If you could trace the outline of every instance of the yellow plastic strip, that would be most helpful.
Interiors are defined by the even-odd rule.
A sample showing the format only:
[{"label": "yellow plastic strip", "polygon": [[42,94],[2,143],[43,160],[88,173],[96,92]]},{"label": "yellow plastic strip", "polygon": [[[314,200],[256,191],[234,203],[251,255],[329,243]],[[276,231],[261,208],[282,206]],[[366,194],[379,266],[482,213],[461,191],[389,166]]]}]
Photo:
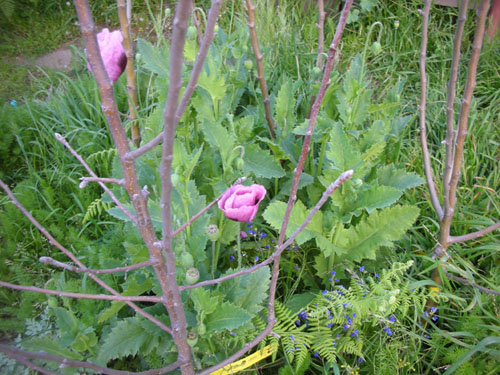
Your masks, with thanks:
[{"label": "yellow plastic strip", "polygon": [[430,286],[429,289],[431,291],[431,295],[434,296],[438,293],[440,292],[440,288],[434,286]]},{"label": "yellow plastic strip", "polygon": [[273,354],[270,344],[262,349],[242,359],[232,363],[216,371],[211,373],[210,375],[225,375],[234,374],[247,368],[267,357]]}]

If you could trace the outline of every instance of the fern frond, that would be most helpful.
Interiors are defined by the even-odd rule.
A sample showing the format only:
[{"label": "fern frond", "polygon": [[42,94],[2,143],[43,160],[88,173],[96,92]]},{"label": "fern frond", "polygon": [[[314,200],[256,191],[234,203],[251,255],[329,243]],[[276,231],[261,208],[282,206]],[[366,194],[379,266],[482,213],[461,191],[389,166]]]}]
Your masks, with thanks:
[{"label": "fern frond", "polygon": [[111,202],[107,203],[98,198],[98,199],[94,200],[87,208],[86,212],[83,219],[82,224],[84,224],[89,220],[96,217],[102,213],[104,211],[106,211],[110,209],[113,205]]}]

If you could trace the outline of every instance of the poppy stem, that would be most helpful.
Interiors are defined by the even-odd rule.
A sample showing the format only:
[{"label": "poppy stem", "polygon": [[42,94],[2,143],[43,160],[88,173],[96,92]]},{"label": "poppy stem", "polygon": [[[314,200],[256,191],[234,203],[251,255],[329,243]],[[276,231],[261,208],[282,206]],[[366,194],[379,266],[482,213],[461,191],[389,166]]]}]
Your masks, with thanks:
[{"label": "poppy stem", "polygon": [[238,263],[238,269],[241,269],[242,264],[241,247],[241,241],[240,237],[241,229],[241,224],[242,223],[238,222],[238,229],[237,233],[238,233],[236,237],[237,237],[237,245]]}]

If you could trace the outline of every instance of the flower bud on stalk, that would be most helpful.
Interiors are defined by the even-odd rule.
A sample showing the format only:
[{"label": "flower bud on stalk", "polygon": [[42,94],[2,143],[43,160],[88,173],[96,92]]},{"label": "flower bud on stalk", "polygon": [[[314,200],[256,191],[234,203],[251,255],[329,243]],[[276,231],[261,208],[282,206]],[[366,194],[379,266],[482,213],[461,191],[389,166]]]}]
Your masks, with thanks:
[{"label": "flower bud on stalk", "polygon": [[209,224],[206,228],[207,235],[210,241],[216,241],[218,240],[220,236],[220,232],[217,226],[218,225],[212,224],[210,226]]},{"label": "flower bud on stalk", "polygon": [[188,268],[193,267],[194,261],[193,256],[189,253],[185,251],[183,251],[180,256],[180,258],[179,260],[181,265],[184,267]]},{"label": "flower bud on stalk", "polygon": [[198,335],[194,332],[189,332],[187,335],[187,342],[189,346],[194,347],[196,344],[198,340]]},{"label": "flower bud on stalk", "polygon": [[192,267],[186,271],[185,278],[187,284],[190,285],[195,284],[199,279],[199,272],[196,268]]}]

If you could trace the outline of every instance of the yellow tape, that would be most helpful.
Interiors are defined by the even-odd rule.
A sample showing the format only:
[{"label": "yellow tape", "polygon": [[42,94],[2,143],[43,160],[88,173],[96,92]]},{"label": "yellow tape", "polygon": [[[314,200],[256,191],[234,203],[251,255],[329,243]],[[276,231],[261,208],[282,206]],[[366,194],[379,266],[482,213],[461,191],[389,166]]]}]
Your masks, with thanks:
[{"label": "yellow tape", "polygon": [[242,359],[232,363],[216,371],[211,373],[210,375],[225,375],[234,374],[247,368],[267,357],[273,354],[270,344],[262,349]]},{"label": "yellow tape", "polygon": [[440,288],[434,286],[430,286],[429,289],[431,291],[431,295],[433,295],[433,296],[440,292]]}]

